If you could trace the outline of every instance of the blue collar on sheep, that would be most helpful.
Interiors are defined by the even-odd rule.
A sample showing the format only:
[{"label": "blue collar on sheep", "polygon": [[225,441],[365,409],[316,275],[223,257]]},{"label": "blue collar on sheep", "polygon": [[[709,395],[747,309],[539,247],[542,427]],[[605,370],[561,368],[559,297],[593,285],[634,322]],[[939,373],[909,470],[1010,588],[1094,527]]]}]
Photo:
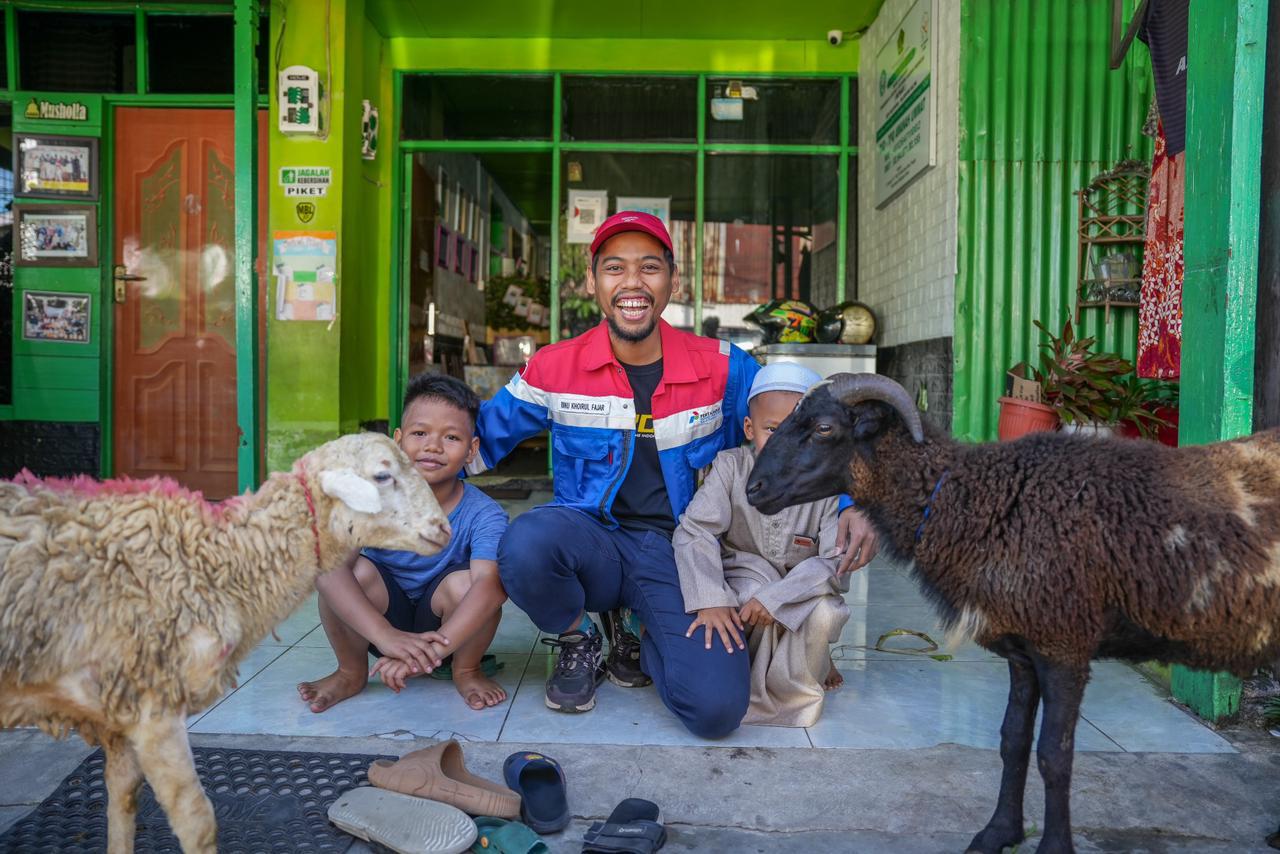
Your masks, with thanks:
[{"label": "blue collar on sheep", "polygon": [[936,484],[929,498],[924,510],[922,519],[916,530],[915,539],[917,543],[922,539],[925,527],[931,514],[934,502],[945,481],[949,475],[950,470],[948,469],[943,471]]}]

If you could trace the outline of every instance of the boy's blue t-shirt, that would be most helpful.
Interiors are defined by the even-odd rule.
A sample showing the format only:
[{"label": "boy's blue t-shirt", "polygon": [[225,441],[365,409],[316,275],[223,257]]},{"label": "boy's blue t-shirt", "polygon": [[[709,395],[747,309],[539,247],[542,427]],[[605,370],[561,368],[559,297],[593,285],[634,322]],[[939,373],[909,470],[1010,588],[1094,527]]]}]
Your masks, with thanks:
[{"label": "boy's blue t-shirt", "polygon": [[499,542],[508,524],[508,516],[499,504],[476,487],[464,483],[463,497],[447,517],[453,534],[447,547],[435,555],[423,556],[412,552],[369,548],[362,550],[362,554],[376,564],[390,571],[401,588],[408,597],[415,600],[421,597],[429,583],[444,569],[473,560],[497,560]]}]

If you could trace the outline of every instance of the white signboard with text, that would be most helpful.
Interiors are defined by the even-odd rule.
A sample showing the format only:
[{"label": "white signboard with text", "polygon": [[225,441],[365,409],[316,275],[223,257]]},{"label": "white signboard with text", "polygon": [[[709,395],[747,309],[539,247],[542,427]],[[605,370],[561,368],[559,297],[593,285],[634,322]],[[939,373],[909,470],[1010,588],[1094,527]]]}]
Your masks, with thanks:
[{"label": "white signboard with text", "polygon": [[904,188],[918,175],[936,162],[936,143],[934,131],[935,101],[932,75],[933,49],[934,0],[916,0],[877,52],[875,68],[877,90],[876,131],[876,174],[875,205],[879,208]]}]

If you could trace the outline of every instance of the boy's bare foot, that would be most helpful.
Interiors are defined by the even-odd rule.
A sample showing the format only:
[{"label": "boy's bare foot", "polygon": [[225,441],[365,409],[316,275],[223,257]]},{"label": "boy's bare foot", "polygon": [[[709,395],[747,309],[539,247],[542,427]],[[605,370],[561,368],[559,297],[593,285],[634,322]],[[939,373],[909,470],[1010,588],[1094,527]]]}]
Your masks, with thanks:
[{"label": "boy's bare foot", "polygon": [[838,670],[833,659],[831,659],[829,671],[823,683],[824,690],[828,691],[836,689],[843,685],[844,681],[844,677]]},{"label": "boy's bare foot", "polygon": [[328,676],[313,682],[302,682],[297,685],[298,692],[303,701],[307,702],[311,711],[315,713],[323,712],[334,705],[361,692],[367,684],[367,673],[349,673],[339,669]]},{"label": "boy's bare foot", "polygon": [[452,673],[452,679],[456,689],[470,708],[474,710],[479,710],[497,705],[507,699],[506,691],[495,681],[485,676],[479,667],[468,669],[459,668],[455,661]]}]

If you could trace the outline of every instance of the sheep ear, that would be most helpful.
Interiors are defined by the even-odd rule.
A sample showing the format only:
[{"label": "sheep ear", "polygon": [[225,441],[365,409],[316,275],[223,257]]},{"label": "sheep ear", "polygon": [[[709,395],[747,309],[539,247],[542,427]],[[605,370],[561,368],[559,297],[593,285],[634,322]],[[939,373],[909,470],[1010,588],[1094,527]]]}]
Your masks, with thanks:
[{"label": "sheep ear", "polygon": [[320,475],[320,484],[324,493],[341,501],[351,509],[358,512],[371,514],[381,511],[381,499],[376,487],[350,469],[324,470]]},{"label": "sheep ear", "polygon": [[864,405],[859,407],[855,417],[853,431],[855,440],[864,441],[874,436],[881,431],[882,419],[881,413],[875,405]]}]

